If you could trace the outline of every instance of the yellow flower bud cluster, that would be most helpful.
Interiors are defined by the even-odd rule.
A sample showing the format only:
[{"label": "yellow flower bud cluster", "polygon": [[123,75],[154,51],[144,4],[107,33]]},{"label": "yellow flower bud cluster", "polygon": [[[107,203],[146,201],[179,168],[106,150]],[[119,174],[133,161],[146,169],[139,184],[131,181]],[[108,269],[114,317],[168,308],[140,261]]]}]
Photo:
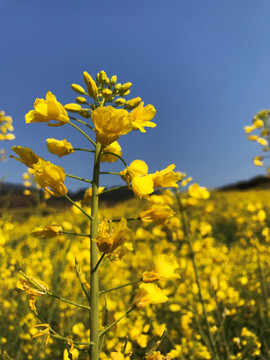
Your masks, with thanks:
[{"label": "yellow flower bud cluster", "polygon": [[[71,87],[77,94],[89,96],[94,100],[94,104],[90,105],[85,97],[80,96],[76,98],[76,103],[65,104],[64,109],[70,112],[76,112],[86,118],[91,117],[95,126],[95,130],[98,135],[98,139],[104,146],[109,145],[113,138],[117,139],[122,135],[129,133],[132,130],[139,130],[145,133],[145,127],[156,127],[155,123],[151,122],[156,113],[154,106],[150,105],[145,106],[140,96],[126,101],[125,97],[130,93],[132,83],[128,82],[123,84],[117,82],[117,77],[115,74],[109,79],[104,69],[97,74],[95,81],[88,72],[84,71],[83,76],[87,90],[80,85],[72,83]],[[106,133],[108,134],[115,126],[114,136],[107,138]],[[122,119],[125,117],[126,121],[118,123],[118,118]],[[89,108],[81,108],[84,104],[89,106]],[[114,107],[124,107],[124,109],[117,109]],[[114,106],[104,106],[111,103]],[[104,134],[100,135],[102,131]]]},{"label": "yellow flower bud cluster", "polygon": [[[0,141],[11,140],[15,139],[15,135],[13,133],[14,128],[13,127],[13,121],[11,116],[6,116],[4,111],[0,111]],[[6,152],[4,149],[0,149],[0,161],[5,161],[6,159]]]},{"label": "yellow flower bud cluster", "polygon": [[4,111],[0,111],[0,141],[7,140],[11,140],[15,139],[15,135],[12,133],[14,129],[12,124],[13,122],[12,117],[10,116],[6,116]]},{"label": "yellow flower bud cluster", "polygon": [[[263,151],[266,152],[270,150],[269,142],[270,138],[269,139],[270,119],[270,110],[262,110],[254,116],[252,125],[244,127],[245,132],[247,135],[247,139],[253,142],[256,142],[263,146]],[[263,160],[263,156],[256,156],[253,160],[254,165],[258,166],[262,166],[264,165]],[[257,135],[253,132],[259,129],[259,133]]]}]

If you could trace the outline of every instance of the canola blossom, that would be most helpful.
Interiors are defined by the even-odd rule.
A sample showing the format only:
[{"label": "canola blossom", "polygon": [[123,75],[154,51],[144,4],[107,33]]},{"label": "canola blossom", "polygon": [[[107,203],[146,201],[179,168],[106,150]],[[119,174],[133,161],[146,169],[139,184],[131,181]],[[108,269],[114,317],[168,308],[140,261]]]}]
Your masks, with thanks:
[{"label": "canola blossom", "polygon": [[148,284],[142,284],[139,286],[139,290],[137,290],[137,293],[133,300],[133,305],[134,303],[137,308],[141,308],[145,307],[150,304],[157,304],[167,302],[168,298],[156,284],[152,284],[150,283]]},{"label": "canola blossom", "polygon": [[106,146],[109,145],[118,139],[123,135],[128,134],[132,129],[132,118],[130,114],[126,110],[122,109],[116,109],[111,106],[108,106],[103,108],[97,108],[96,110],[92,111],[91,118],[94,124],[97,137],[97,139],[101,144]]},{"label": "canola blossom", "polygon": [[47,138],[47,147],[49,152],[55,155],[58,155],[59,157],[60,158],[73,152],[74,152],[72,144],[67,141],[66,139],[62,140],[58,140],[53,138],[49,138],[48,140]]},{"label": "canola blossom", "polygon": [[175,259],[166,255],[167,254],[161,254],[156,256],[153,260],[154,264],[154,266],[153,270],[149,271],[145,271],[142,275],[142,280],[144,283],[148,283],[161,279],[179,279],[180,277],[181,276],[173,271],[179,267]]},{"label": "canola blossom", "polygon": [[62,226],[58,225],[48,225],[44,227],[36,227],[36,228],[32,230],[31,235],[48,239],[59,235],[62,231]]},{"label": "canola blossom", "polygon": [[59,166],[53,164],[48,161],[40,160],[35,164],[33,165],[34,175],[36,183],[42,188],[43,188],[50,194],[56,197],[61,197],[67,194],[68,190],[64,184],[65,178],[65,173],[63,168]]},{"label": "canola blossom", "polygon": [[95,239],[96,242],[100,251],[106,254],[111,253],[119,246],[123,244],[124,242],[133,240],[133,232],[127,226],[127,222],[125,218],[122,218],[120,222],[109,232],[109,225],[107,220],[105,220],[100,224],[97,235]]},{"label": "canola blossom", "polygon": [[162,224],[166,222],[168,218],[172,217],[175,213],[172,208],[171,208],[167,205],[153,205],[152,207],[145,211],[141,212],[139,216],[142,222],[147,222],[145,223],[154,222],[157,224]]},{"label": "canola blossom", "polygon": [[153,128],[156,127],[156,124],[150,121],[154,118],[154,117],[156,113],[156,110],[153,105],[148,105],[144,107],[144,102],[141,102],[141,103],[133,109],[130,113],[133,119],[133,129],[135,130],[137,129],[144,133],[145,131],[146,133],[145,127],[149,127]]},{"label": "canola blossom", "polygon": [[[30,110],[25,116],[25,120],[27,124],[32,123],[42,123],[47,122],[51,126],[60,126],[65,124],[69,122],[69,118],[67,113],[65,109],[61,103],[57,101],[56,97],[50,91],[46,95],[46,100],[42,99],[36,99],[34,105],[34,110]],[[57,121],[54,123],[49,123],[51,121]]]},{"label": "canola blossom", "polygon": [[19,157],[19,158],[12,155],[10,157],[15,159],[21,162],[27,166],[28,167],[32,169],[34,164],[38,163],[39,160],[43,160],[42,158],[34,153],[32,149],[24,147],[18,146],[14,146],[11,148]]},{"label": "canola blossom", "polygon": [[116,141],[115,141],[109,145],[105,146],[103,149],[103,151],[100,158],[101,162],[108,162],[110,163],[115,162],[119,159],[118,158],[122,156],[122,149],[118,142]]}]

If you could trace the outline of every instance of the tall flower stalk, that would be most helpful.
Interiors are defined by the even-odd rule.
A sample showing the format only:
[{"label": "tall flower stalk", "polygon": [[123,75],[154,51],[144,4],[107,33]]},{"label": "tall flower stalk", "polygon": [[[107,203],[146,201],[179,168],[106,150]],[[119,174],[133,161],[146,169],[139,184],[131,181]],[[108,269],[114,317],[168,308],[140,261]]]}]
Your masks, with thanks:
[{"label": "tall flower stalk", "polygon": [[[89,141],[90,149],[75,147],[65,139],[59,140],[53,138],[47,139],[48,150],[53,154],[60,157],[69,155],[77,151],[86,151],[94,155],[91,179],[85,179],[79,176],[71,174],[66,174],[63,168],[43,159],[28,148],[18,146],[12,147],[19,157],[13,157],[32,169],[36,183],[53,197],[64,197],[84,215],[90,223],[89,233],[67,232],[57,225],[36,228],[31,234],[45,238],[51,238],[60,234],[89,237],[90,241],[90,285],[81,273],[76,258],[75,265],[80,284],[90,306],[81,305],[58,296],[53,296],[59,300],[89,311],[90,321],[89,320],[90,337],[89,342],[73,342],[70,338],[57,333],[46,321],[42,321],[42,326],[46,326],[46,335],[65,341],[70,347],[68,351],[71,357],[74,346],[79,350],[87,351],[91,360],[99,360],[101,350],[106,334],[110,329],[134,310],[138,310],[150,304],[164,303],[168,298],[156,284],[148,284],[163,278],[176,279],[180,276],[173,273],[175,266],[172,260],[161,259],[166,269],[170,269],[168,277],[158,271],[143,274],[142,278],[114,287],[99,291],[99,266],[111,259],[104,259],[107,254],[114,258],[118,256],[113,254],[120,249],[124,243],[134,239],[133,233],[128,227],[128,221],[156,222],[158,224],[164,223],[168,217],[173,216],[173,210],[168,207],[154,207],[136,217],[125,219],[104,219],[99,224],[99,196],[108,191],[113,191],[119,187],[106,189],[99,187],[100,175],[105,174],[117,175],[126,182],[126,186],[133,192],[136,198],[148,200],[156,188],[178,187],[179,175],[173,171],[176,165],[172,164],[164,169],[149,175],[147,164],[141,160],[135,160],[128,166],[122,155],[122,150],[117,141],[122,135],[126,135],[133,131],[146,132],[145,127],[153,128],[157,125],[151,121],[155,115],[156,111],[153,105],[145,106],[139,97],[128,100],[124,99],[130,92],[131,83],[116,84],[117,76],[112,76],[110,80],[103,70],[96,75],[96,81],[85,71],[83,75],[87,90],[76,84],[72,84],[72,89],[77,93],[83,96],[76,97],[76,103],[70,103],[63,106],[52,93],[48,92],[45,99],[36,99],[33,110],[29,111],[25,117],[26,123],[47,123],[51,126],[69,125]],[[125,312],[117,319],[109,322],[105,299],[105,322],[100,329],[101,317],[100,296],[120,289],[126,286],[135,285],[142,282],[139,287],[132,303],[127,305]],[[24,287],[18,285],[30,295],[29,304],[31,308],[41,321],[41,318],[35,305],[36,296],[53,295],[48,286],[40,280],[33,280],[25,275],[26,279],[31,279],[31,286],[24,281]],[[66,177],[91,184],[80,203],[74,202],[68,195],[68,190],[65,184]],[[124,169],[120,172],[109,171],[109,172],[100,171],[101,163],[106,162],[113,163],[118,160],[122,162]],[[91,203],[91,215],[84,207],[85,202]],[[68,114],[76,113],[85,119],[83,121]],[[88,96],[92,100],[91,104],[84,96]],[[90,118],[93,124],[89,124]]]},{"label": "tall flower stalk", "polygon": [[100,161],[101,149],[102,149],[101,144],[97,141],[96,147],[94,163],[93,171],[92,194],[91,213],[92,219],[90,227],[90,269],[90,282],[91,286],[90,291],[90,302],[91,306],[90,323],[90,340],[93,341],[94,345],[90,347],[90,359],[99,359],[99,314],[98,310],[99,302],[99,281],[98,268],[95,267],[98,262],[98,249],[97,244],[94,240],[97,234],[98,228],[98,204],[99,196],[98,198],[99,178]]}]

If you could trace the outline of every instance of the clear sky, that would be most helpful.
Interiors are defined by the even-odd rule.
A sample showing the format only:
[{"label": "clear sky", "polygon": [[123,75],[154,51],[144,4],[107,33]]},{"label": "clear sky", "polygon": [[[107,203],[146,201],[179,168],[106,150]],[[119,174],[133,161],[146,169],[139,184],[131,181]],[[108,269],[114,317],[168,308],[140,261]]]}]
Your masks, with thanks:
[{"label": "clear sky", "polygon": [[[243,127],[251,123],[253,115],[262,109],[270,109],[270,28],[269,24],[270,0],[113,0],[48,0],[44,1],[28,0],[0,0],[0,108],[13,117],[16,140],[0,144],[11,155],[11,145],[19,145],[32,148],[37,154],[54,163],[63,166],[68,173],[91,178],[91,154],[69,155],[60,159],[46,151],[46,138],[68,139],[75,147],[86,145],[82,137],[74,133],[72,127],[67,125],[54,129],[44,124],[25,124],[24,116],[33,106],[35,98],[45,98],[47,91],[51,91],[63,105],[74,101],[76,96],[69,86],[73,83],[83,84],[82,72],[86,70],[94,77],[98,71],[105,70],[109,77],[116,74],[120,83],[132,82],[131,97],[139,96],[148,104],[153,104],[157,108],[156,129],[147,128],[147,133],[133,132],[122,137],[119,142],[123,150],[123,156],[128,163],[135,159],[141,159],[147,162],[150,173],[159,170],[174,162],[178,171],[185,172],[203,186],[216,187],[264,173],[264,169],[256,168],[252,162],[253,157],[261,153],[260,146],[246,140]],[[0,177],[6,175],[6,181],[20,183],[25,166],[10,158],[6,163],[0,163]],[[101,183],[109,186],[123,183],[117,176],[102,178]],[[74,190],[86,186],[73,180],[67,180],[67,187]],[[109,166],[112,172],[122,170],[121,163]],[[106,165],[103,170],[110,169]]]}]

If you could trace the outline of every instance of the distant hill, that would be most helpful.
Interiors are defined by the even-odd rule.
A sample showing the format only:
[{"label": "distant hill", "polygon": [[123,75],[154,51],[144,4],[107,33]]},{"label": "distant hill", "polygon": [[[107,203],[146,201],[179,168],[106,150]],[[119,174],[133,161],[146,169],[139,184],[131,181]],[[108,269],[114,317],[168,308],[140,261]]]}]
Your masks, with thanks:
[{"label": "distant hill", "polygon": [[222,191],[242,190],[257,189],[269,189],[270,187],[270,176],[264,175],[266,176],[257,176],[252,178],[248,180],[241,181],[234,183],[228,184],[218,188],[217,190]]},{"label": "distant hill", "polygon": [[[5,183],[0,184],[0,208],[15,208],[30,207],[36,205],[36,200],[34,196],[25,196],[23,193],[26,188],[22,185],[5,182]],[[257,189],[270,189],[270,176],[257,176],[247,180],[225,185],[216,189],[218,191],[231,191]],[[111,192],[107,192],[101,195],[100,196],[100,202],[113,203],[124,201],[134,196],[131,190],[127,189],[118,189]],[[60,198],[51,197],[47,202],[48,206],[59,207],[63,207],[70,206],[70,204],[64,197]],[[82,189],[76,192],[69,192],[68,194],[74,201],[78,201],[82,199],[86,189]]]},{"label": "distant hill", "polygon": [[[30,207],[36,205],[36,200],[34,194],[30,196],[27,196],[23,193],[26,188],[22,185],[18,184],[14,184],[5,182],[5,183],[0,184],[0,208],[13,208]],[[111,192],[106,192],[99,197],[101,202],[113,203],[126,200],[134,196],[131,190],[127,189],[118,189]],[[57,207],[61,207],[70,206],[68,200],[63,197],[59,198],[52,197],[46,202],[50,206]],[[82,199],[86,188],[80,190],[76,192],[69,192],[68,196],[73,199],[71,200],[78,201]]]}]

